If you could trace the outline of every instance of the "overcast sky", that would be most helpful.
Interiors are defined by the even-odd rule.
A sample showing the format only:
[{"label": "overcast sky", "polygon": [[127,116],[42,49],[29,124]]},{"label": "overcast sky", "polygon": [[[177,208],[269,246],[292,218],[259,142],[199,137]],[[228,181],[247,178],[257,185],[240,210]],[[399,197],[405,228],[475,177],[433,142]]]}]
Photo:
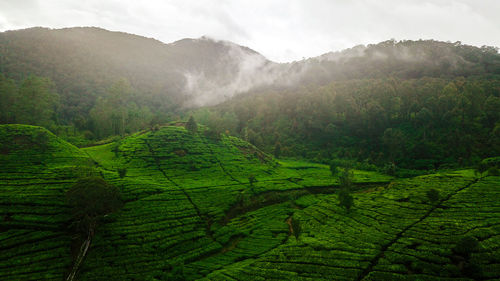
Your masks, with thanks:
[{"label": "overcast sky", "polygon": [[464,43],[479,46],[485,45],[500,46],[500,0],[494,0],[354,0],[247,0],[230,1],[222,0],[181,0],[177,1],[155,0],[144,1],[132,0],[0,0],[0,31],[39,26],[57,28],[79,26],[96,26],[115,31],[122,31],[155,38],[164,42],[169,43],[186,37],[195,38],[205,35],[218,39],[228,40],[252,48],[272,60],[282,62],[296,60],[350,47],[360,44],[370,44],[393,38],[397,40],[408,39],[432,39]]}]

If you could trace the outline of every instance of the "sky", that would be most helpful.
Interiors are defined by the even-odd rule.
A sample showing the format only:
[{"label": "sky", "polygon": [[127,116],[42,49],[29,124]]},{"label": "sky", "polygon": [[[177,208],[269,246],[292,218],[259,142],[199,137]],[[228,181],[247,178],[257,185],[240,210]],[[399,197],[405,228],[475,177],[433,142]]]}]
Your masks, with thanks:
[{"label": "sky", "polygon": [[114,31],[120,31],[154,38],[166,43],[185,38],[197,38],[203,36],[229,41],[252,48],[273,61],[286,62],[317,56],[330,51],[338,51],[361,44],[374,44],[388,39],[405,40],[431,39],[463,43],[478,46],[486,45],[500,47],[500,0],[298,0],[180,0],[176,1],[158,0],[0,0],[0,31],[40,26],[54,28],[82,26],[95,26]]}]

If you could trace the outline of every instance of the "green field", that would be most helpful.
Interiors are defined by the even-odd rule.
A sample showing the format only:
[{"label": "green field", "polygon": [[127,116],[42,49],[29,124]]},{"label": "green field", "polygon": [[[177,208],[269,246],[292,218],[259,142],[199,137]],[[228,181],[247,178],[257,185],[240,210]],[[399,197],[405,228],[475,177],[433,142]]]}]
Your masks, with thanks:
[{"label": "green field", "polygon": [[[140,132],[113,143],[79,149],[39,127],[19,125],[1,125],[0,133],[0,280],[62,280],[72,264],[72,237],[69,229],[70,213],[65,200],[65,193],[79,177],[90,173],[97,174],[120,189],[125,205],[120,211],[108,216],[98,230],[79,274],[79,280],[176,280],[198,280],[500,280],[500,177],[486,176],[479,177],[471,170],[449,171],[407,179],[397,179],[371,171],[354,171],[354,207],[348,211],[338,206],[338,177],[332,177],[328,165],[275,159],[242,140],[224,135],[219,139],[206,138],[202,127],[197,134],[178,126],[164,126],[158,130]],[[476,237],[480,246],[468,257],[460,256],[453,250],[461,239],[467,236]],[[425,194],[430,189],[439,190],[440,200],[432,205]],[[300,224],[301,233],[293,233],[292,220]],[[118,170],[126,168],[125,177],[120,177]]]}]

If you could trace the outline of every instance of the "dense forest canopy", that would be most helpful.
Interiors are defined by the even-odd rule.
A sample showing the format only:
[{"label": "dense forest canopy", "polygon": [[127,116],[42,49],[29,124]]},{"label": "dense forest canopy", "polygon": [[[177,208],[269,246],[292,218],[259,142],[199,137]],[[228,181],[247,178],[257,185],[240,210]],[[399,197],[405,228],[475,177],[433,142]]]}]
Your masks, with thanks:
[{"label": "dense forest canopy", "polygon": [[169,44],[139,36],[96,28],[72,28],[60,29],[32,28],[0,33],[0,110],[0,122],[42,125],[76,144],[81,145],[110,136],[131,133],[160,123],[188,117],[186,110],[190,109],[196,120],[212,127],[213,131],[241,136],[269,152],[279,149],[281,155],[310,158],[325,162],[334,157],[352,158],[372,164],[383,165],[390,163],[401,167],[425,169],[448,165],[469,165],[481,158],[500,154],[498,139],[500,132],[500,56],[496,48],[484,46],[480,48],[462,44],[429,40],[409,41],[390,40],[377,44],[362,46],[290,63],[274,63],[252,50],[232,43],[205,38],[185,39]]},{"label": "dense forest canopy", "polygon": [[197,110],[195,116],[200,121],[241,136],[252,143],[271,152],[276,144],[280,145],[281,155],[300,156],[321,161],[336,158],[352,158],[381,166],[392,163],[405,168],[434,169],[444,164],[452,165],[470,165],[479,159],[500,154],[500,95],[500,76],[490,76],[448,79],[440,78],[401,79],[397,78],[365,79],[333,82],[326,86],[283,92],[265,92],[249,96],[242,96],[216,107]]}]

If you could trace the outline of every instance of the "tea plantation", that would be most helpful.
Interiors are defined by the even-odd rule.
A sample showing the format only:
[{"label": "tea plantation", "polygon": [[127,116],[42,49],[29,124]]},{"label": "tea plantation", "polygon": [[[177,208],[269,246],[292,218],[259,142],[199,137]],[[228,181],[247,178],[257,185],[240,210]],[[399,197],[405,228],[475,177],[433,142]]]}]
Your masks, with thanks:
[{"label": "tea plantation", "polygon": [[[306,162],[277,160],[244,141],[224,135],[217,139],[206,134],[203,127],[196,133],[186,131],[185,127],[172,125],[138,133],[108,144],[79,149],[63,141],[40,127],[17,125],[1,125],[0,133],[0,280],[62,280],[71,268],[75,246],[72,240],[70,209],[65,200],[65,193],[79,178],[90,174],[98,175],[119,188],[125,204],[119,211],[107,216],[97,230],[89,252],[77,275],[79,280],[460,280],[500,280],[500,177],[477,175],[471,170],[449,171],[408,179],[397,179],[371,171],[354,171],[354,207],[348,211],[338,205],[338,176],[332,177],[328,166]],[[439,198],[432,202],[427,194],[430,189],[438,190]]]}]

